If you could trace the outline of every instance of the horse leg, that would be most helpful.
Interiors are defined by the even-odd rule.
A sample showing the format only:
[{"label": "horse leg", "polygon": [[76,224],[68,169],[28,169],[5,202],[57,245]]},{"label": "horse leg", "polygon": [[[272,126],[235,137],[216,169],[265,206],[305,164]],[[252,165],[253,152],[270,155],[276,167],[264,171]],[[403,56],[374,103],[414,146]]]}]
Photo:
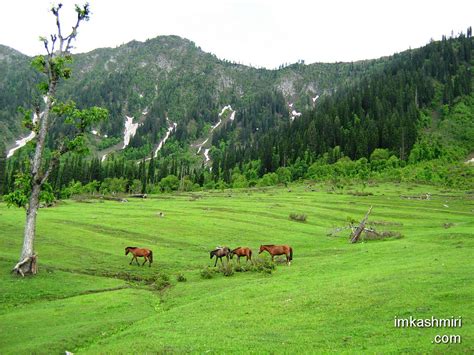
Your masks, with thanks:
[{"label": "horse leg", "polygon": [[144,256],[144,261],[142,265],[143,267],[144,265],[148,260],[146,256]]},{"label": "horse leg", "polygon": [[140,264],[139,264],[137,256],[135,256],[135,259],[138,266],[140,266]]},{"label": "horse leg", "polygon": [[214,267],[216,267],[218,259],[217,255],[216,257],[215,263]]}]

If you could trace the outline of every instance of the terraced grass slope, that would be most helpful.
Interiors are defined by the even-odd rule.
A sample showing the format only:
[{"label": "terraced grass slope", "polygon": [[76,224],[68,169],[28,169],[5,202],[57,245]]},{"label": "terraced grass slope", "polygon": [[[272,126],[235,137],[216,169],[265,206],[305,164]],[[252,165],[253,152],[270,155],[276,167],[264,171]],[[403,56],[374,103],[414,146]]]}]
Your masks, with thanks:
[{"label": "terraced grass slope", "polygon": [[[326,186],[297,185],[290,188],[255,189],[153,196],[145,200],[129,199],[128,203],[93,200],[83,202],[66,201],[53,208],[43,209],[39,213],[37,247],[41,269],[37,277],[21,279],[10,276],[9,271],[16,261],[22,241],[23,211],[0,206],[0,353],[60,353],[66,350],[79,353],[178,352],[331,352],[474,352],[473,219],[474,204],[472,193],[439,190],[425,186],[370,186],[365,191],[374,195],[356,196],[349,194],[351,187],[337,193],[329,193]],[[290,268],[280,262],[271,275],[255,272],[236,272],[230,278],[217,273],[212,279],[202,279],[199,272],[211,263],[208,252],[217,245],[250,246],[257,255],[259,244],[291,244],[295,257]],[[347,225],[347,217],[361,219],[371,204],[373,208],[370,220],[379,222],[378,230],[400,231],[404,238],[349,244],[346,230],[337,237],[326,236],[334,227]],[[394,317],[411,317],[420,318],[462,316],[462,328],[395,328]],[[123,250],[128,244],[152,248],[155,260],[151,268],[130,266]],[[436,334],[461,335],[461,344],[432,344]],[[288,217],[291,212],[307,214],[307,223],[291,221]],[[430,200],[401,198],[430,192]],[[176,282],[179,272],[186,276],[187,282]]]}]

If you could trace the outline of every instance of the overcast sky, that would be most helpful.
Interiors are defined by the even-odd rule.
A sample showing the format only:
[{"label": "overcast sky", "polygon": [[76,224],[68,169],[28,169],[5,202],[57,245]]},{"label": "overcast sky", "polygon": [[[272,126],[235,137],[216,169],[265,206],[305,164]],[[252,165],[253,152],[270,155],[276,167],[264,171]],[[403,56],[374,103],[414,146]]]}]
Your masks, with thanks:
[{"label": "overcast sky", "polygon": [[[283,63],[292,63],[302,59],[307,63],[320,62],[350,61],[375,58],[424,45],[432,38],[438,40],[444,34],[458,33],[473,25],[474,13],[474,0],[468,0],[389,0],[312,0],[148,0],[89,0],[92,12],[90,21],[80,26],[75,52],[86,52],[99,47],[115,47],[134,39],[142,41],[161,35],[175,34],[193,41],[205,51],[213,53],[220,58],[255,66],[274,68]],[[0,43],[14,48],[28,55],[43,53],[42,45],[38,40],[39,35],[47,35],[54,31],[54,16],[47,11],[54,2],[50,0],[1,0],[0,17]],[[63,15],[65,26],[72,23],[73,14],[69,11],[75,3],[84,3],[79,0],[64,0]]]}]

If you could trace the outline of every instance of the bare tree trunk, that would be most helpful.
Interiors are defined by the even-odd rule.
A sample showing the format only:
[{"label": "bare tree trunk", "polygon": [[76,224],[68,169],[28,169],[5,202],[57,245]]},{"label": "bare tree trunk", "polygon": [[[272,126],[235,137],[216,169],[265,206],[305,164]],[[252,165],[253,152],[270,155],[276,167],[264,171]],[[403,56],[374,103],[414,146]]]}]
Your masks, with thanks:
[{"label": "bare tree trunk", "polygon": [[[72,41],[77,37],[77,29],[81,21],[89,19],[90,12],[88,2],[82,7],[76,5],[75,10],[77,14],[77,21],[71,32],[68,36],[63,37],[59,18],[59,12],[62,7],[62,3],[52,7],[51,11],[56,18],[57,34],[50,35],[51,42],[43,36],[41,39],[44,44],[47,54],[42,70],[39,70],[47,75],[48,83],[48,88],[45,100],[45,107],[42,117],[40,114],[40,104],[36,108],[36,113],[38,120],[37,126],[33,129],[38,129],[34,156],[31,160],[31,193],[27,207],[23,246],[19,262],[15,266],[12,271],[23,276],[26,274],[35,274],[37,269],[36,265],[37,261],[37,257],[34,251],[34,244],[36,228],[36,217],[38,210],[41,190],[54,164],[55,159],[52,159],[52,163],[43,173],[43,155],[49,123],[49,119],[57,84],[61,78],[66,79],[70,77],[70,68],[65,68],[63,63],[53,60],[58,57],[66,58],[70,53],[72,46]],[[59,40],[59,48],[55,48],[56,40]],[[62,148],[57,152],[61,155]],[[38,66],[42,63],[36,63]]]},{"label": "bare tree trunk", "polygon": [[14,271],[22,275],[29,274],[36,274],[36,256],[34,250],[34,242],[36,230],[36,218],[39,205],[39,195],[41,190],[41,186],[34,184],[32,187],[32,192],[27,210],[26,217],[23,246],[20,258],[19,264],[16,265]]},{"label": "bare tree trunk", "polygon": [[34,251],[34,241],[36,233],[36,219],[39,203],[41,188],[44,182],[41,172],[42,157],[48,128],[48,121],[51,105],[51,98],[55,89],[54,84],[46,97],[46,106],[42,117],[37,117],[40,127],[34,156],[31,162],[31,193],[26,214],[26,220],[24,232],[24,240],[19,262],[15,266],[12,271],[23,276],[30,274],[36,274],[37,267],[36,262],[37,258]]}]

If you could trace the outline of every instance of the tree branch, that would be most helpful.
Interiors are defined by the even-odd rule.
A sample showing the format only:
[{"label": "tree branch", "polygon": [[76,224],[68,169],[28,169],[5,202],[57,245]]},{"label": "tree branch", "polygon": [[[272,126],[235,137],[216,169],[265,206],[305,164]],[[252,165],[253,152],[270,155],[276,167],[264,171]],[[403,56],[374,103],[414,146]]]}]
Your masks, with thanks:
[{"label": "tree branch", "polygon": [[49,165],[46,171],[42,177],[41,180],[41,185],[43,185],[47,180],[49,176],[52,171],[58,164],[60,160],[60,157],[68,151],[67,147],[66,146],[62,140],[58,149],[54,154],[52,159],[50,160]]}]

